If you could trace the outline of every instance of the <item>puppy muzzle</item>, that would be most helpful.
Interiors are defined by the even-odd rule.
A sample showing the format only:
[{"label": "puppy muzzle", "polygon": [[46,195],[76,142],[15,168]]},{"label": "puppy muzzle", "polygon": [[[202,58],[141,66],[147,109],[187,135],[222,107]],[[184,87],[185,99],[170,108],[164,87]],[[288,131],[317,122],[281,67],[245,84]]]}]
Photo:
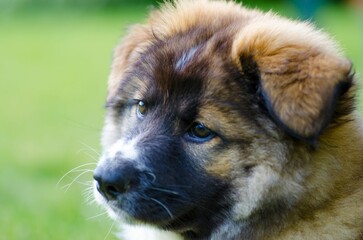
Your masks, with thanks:
[{"label": "puppy muzzle", "polygon": [[109,201],[112,200],[116,200],[122,195],[128,192],[132,191],[136,189],[140,186],[141,176],[142,172],[138,169],[131,163],[125,163],[120,166],[115,167],[99,166],[95,169],[94,174],[94,178],[96,182],[96,186],[98,191],[103,197]]}]

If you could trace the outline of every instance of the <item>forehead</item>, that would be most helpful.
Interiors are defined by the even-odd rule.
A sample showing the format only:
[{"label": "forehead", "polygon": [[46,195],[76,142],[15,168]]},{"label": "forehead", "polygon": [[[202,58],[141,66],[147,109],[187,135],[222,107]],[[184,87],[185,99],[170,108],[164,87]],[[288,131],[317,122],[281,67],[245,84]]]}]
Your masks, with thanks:
[{"label": "forehead", "polygon": [[233,64],[230,58],[231,46],[231,38],[226,32],[215,33],[209,36],[208,33],[197,31],[175,36],[165,39],[156,39],[146,48],[139,52],[127,75],[121,82],[118,97],[125,98],[124,100],[135,99],[144,100],[149,103],[157,105],[165,104],[182,114],[186,112],[195,114],[204,106],[216,105],[215,109],[229,109],[241,103],[241,96],[243,96],[243,89],[242,76],[238,67]]},{"label": "forehead", "polygon": [[175,97],[183,99],[192,95],[199,96],[208,92],[215,92],[222,89],[228,85],[233,84],[232,80],[238,72],[237,68],[233,67],[229,59],[230,45],[229,38],[216,35],[203,37],[192,33],[167,39],[155,41],[145,52],[141,53],[137,62],[134,66],[134,73],[140,77],[140,84],[143,85],[149,94],[154,94],[154,97],[161,96]]}]

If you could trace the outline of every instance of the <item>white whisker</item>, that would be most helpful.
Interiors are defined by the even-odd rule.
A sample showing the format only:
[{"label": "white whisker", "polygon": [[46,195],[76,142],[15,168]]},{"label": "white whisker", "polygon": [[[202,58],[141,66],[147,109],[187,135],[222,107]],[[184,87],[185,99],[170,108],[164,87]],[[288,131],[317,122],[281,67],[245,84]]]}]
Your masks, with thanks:
[{"label": "white whisker", "polygon": [[56,186],[58,187],[61,181],[67,176],[71,173],[74,172],[79,169],[85,166],[93,165],[97,165],[97,163],[87,163],[82,165],[81,165],[74,168],[69,171],[63,175],[57,183]]},{"label": "white whisker", "polygon": [[85,171],[81,173],[75,178],[74,179],[71,183],[61,188],[65,188],[67,186],[66,190],[64,191],[67,192],[69,190],[70,186],[74,183],[83,175],[90,172],[93,172],[93,170],[85,170]]},{"label": "white whisker", "polygon": [[113,222],[107,234],[104,239],[105,240],[107,239],[111,232],[114,225],[116,221],[113,221]]},{"label": "white whisker", "polygon": [[91,217],[88,217],[87,220],[89,220],[105,215],[107,215],[107,212],[102,212],[104,213],[101,213]]},{"label": "white whisker", "polygon": [[155,187],[151,187],[151,189],[152,189],[164,192],[169,193],[176,195],[181,195],[177,192],[173,191],[162,188]]},{"label": "white whisker", "polygon": [[89,186],[83,191],[84,201],[85,204],[91,204],[95,202],[96,202],[96,201],[93,195],[93,190],[94,192],[92,181]]},{"label": "white whisker", "polygon": [[165,209],[171,218],[175,218],[174,217],[170,210],[162,203],[156,199],[155,198],[151,198],[149,199],[157,203]]},{"label": "white whisker", "polygon": [[77,153],[78,154],[83,153],[87,155],[89,157],[96,162],[98,161],[99,156],[96,157],[92,155],[92,154],[87,151],[90,149],[88,149],[82,148],[84,149],[80,149]]},{"label": "white whisker", "polygon": [[80,143],[88,149],[95,153],[99,158],[101,155],[96,149],[83,142]]},{"label": "white whisker", "polygon": [[92,187],[94,185],[88,182],[90,181],[85,182],[77,181],[75,183],[88,187]]},{"label": "white whisker", "polygon": [[153,178],[152,182],[153,184],[156,180],[156,175],[150,172],[147,172],[145,173]]},{"label": "white whisker", "polygon": [[87,184],[83,182],[79,181],[72,181],[72,182],[61,187],[61,189],[68,188],[69,187],[74,183],[75,183],[89,187],[90,185]]}]

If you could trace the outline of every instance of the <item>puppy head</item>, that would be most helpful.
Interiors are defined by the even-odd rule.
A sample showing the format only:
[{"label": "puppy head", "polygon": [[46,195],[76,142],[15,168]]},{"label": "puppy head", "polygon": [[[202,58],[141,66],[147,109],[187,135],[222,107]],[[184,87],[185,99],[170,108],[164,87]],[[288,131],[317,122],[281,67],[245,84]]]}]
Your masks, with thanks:
[{"label": "puppy head", "polygon": [[309,146],[304,143],[315,144],[320,135],[338,113],[348,114],[350,90],[352,79],[349,75],[351,65],[338,52],[334,43],[324,34],[303,23],[291,22],[272,15],[244,9],[233,3],[201,1],[181,1],[172,5],[167,5],[160,11],[153,13],[148,24],[135,27],[116,50],[109,85],[106,122],[103,134],[104,153],[95,172],[96,198],[108,208],[111,216],[133,222],[142,222],[178,232],[188,237],[205,237],[226,219],[247,220],[257,212],[273,204],[286,207],[293,205],[304,191],[302,183],[306,175],[302,166],[309,160]]}]

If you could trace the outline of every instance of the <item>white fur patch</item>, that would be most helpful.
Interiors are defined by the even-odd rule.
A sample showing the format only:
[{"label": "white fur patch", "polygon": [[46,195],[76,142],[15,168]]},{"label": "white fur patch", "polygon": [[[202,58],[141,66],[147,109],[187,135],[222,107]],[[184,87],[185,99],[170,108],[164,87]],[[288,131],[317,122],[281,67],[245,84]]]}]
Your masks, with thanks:
[{"label": "white fur patch", "polygon": [[138,153],[136,147],[137,140],[135,139],[129,140],[131,141],[125,142],[124,140],[120,139],[110,147],[106,154],[107,154],[107,158],[110,159],[115,158],[117,154],[121,154],[122,158],[132,160],[137,159],[138,155]]},{"label": "white fur patch", "polygon": [[159,230],[155,228],[146,226],[140,226],[122,225],[122,234],[120,234],[121,239],[126,240],[182,240],[182,238],[178,235],[174,233],[165,231]]}]

